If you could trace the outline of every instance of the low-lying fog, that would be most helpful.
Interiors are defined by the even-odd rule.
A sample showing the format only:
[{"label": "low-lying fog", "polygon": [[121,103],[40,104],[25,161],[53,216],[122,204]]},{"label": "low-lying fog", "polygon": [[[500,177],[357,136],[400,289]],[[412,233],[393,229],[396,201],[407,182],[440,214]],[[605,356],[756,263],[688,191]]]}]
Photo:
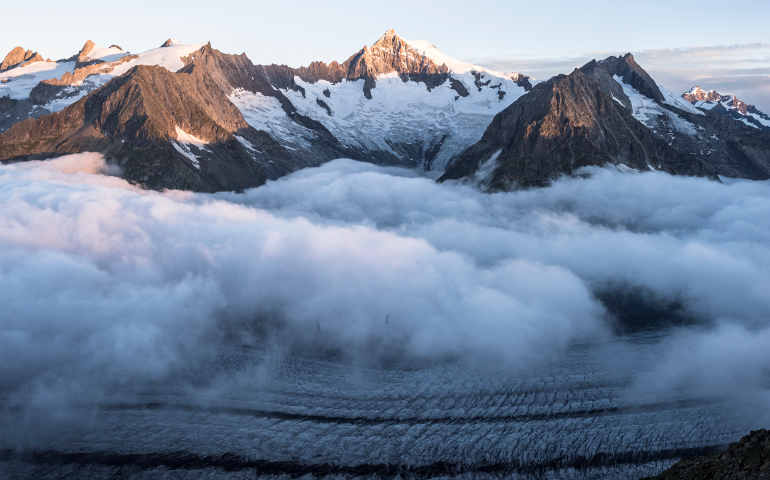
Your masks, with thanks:
[{"label": "low-lying fog", "polygon": [[600,343],[621,332],[640,328],[638,318],[629,326],[627,314],[669,329],[651,357],[639,358],[618,343],[606,352],[607,368],[642,369],[633,388],[658,392],[686,388],[702,396],[751,395],[767,387],[770,341],[770,182],[713,181],[654,173],[623,173],[610,169],[589,169],[589,178],[564,178],[549,188],[489,195],[463,184],[437,184],[410,171],[342,160],[299,172],[243,194],[159,193],[137,189],[116,177],[101,175],[105,162],[95,153],[0,167],[0,389],[6,401],[18,406],[43,405],[53,410],[84,399],[96,399],[116,388],[168,381],[202,385],[228,372],[202,368],[215,363],[222,345],[281,345],[280,351],[324,352],[354,363],[416,365],[437,361],[457,361],[521,371],[558,356],[572,344]]}]

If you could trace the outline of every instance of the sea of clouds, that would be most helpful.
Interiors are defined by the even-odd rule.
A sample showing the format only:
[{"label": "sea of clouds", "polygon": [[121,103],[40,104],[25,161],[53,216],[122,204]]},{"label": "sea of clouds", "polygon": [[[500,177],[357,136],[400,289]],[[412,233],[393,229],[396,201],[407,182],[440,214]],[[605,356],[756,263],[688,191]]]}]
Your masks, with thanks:
[{"label": "sea of clouds", "polygon": [[[287,352],[333,352],[339,359],[370,364],[463,361],[521,370],[562,354],[572,345],[615,337],[619,320],[597,297],[597,293],[633,291],[648,303],[677,304],[690,323],[672,328],[656,345],[651,366],[649,356],[636,388],[660,390],[686,388],[705,396],[766,389],[770,354],[770,182],[724,181],[671,176],[661,172],[631,173],[599,168],[586,170],[587,178],[564,178],[548,188],[487,195],[466,184],[439,184],[412,171],[344,160],[305,170],[244,193],[202,194],[140,190],[115,176],[98,154],[80,154],[47,161],[0,166],[0,391],[5,399],[20,406],[97,399],[115,388],[168,381],[207,383],[204,366],[216,364],[224,348],[234,345],[282,344]],[[619,349],[606,361],[634,370],[641,361]]]}]

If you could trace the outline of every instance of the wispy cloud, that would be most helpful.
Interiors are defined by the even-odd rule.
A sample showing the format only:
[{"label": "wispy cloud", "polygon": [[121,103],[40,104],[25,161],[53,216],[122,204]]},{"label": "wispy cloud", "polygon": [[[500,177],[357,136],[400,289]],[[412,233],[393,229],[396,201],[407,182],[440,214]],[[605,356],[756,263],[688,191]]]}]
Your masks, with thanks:
[{"label": "wispy cloud", "polygon": [[[770,43],[754,43],[750,44],[649,50],[634,52],[638,62],[665,87],[675,92],[684,91],[696,84],[707,89],[715,89],[721,92],[734,94],[766,111],[770,111]],[[477,59],[477,62],[504,71],[518,71],[532,75],[538,79],[543,80],[560,73],[568,73],[573,69],[582,65],[594,58],[600,59],[610,55],[618,55],[626,52],[605,51],[589,53],[581,56],[560,58],[497,58]]]}]

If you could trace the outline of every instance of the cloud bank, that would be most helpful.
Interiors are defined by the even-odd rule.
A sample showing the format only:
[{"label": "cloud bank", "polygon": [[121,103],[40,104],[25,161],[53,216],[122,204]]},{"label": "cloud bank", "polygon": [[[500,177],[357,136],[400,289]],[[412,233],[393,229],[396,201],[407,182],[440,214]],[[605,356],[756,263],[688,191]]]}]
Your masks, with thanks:
[{"label": "cloud bank", "polygon": [[[100,397],[113,389],[173,380],[194,385],[212,381],[217,374],[205,372],[232,345],[271,345],[306,354],[333,353],[355,362],[382,364],[455,360],[525,369],[559,355],[575,342],[590,342],[613,337],[611,315],[595,294],[634,288],[658,302],[677,302],[698,325],[677,330],[657,346],[658,354],[638,382],[639,388],[674,389],[696,385],[708,394],[723,388],[761,389],[770,361],[763,353],[768,345],[770,308],[770,182],[735,181],[726,184],[659,173],[629,174],[607,169],[589,169],[590,179],[563,179],[549,188],[489,195],[462,184],[437,184],[410,171],[341,160],[297,173],[239,195],[140,191],[118,178],[96,174],[106,169],[100,156],[88,154],[0,167],[0,304],[4,305],[0,333],[0,389],[13,403],[32,404]],[[628,369],[640,366],[629,356]]]},{"label": "cloud bank", "polygon": [[[770,112],[770,44],[759,43],[754,44],[671,49],[647,50],[634,53],[637,60],[656,80],[660,84],[675,93],[681,93],[696,85],[708,90],[714,89],[724,94],[734,94],[748,103],[757,105],[762,111]],[[565,74],[595,58],[603,58],[610,55],[617,55],[627,53],[608,51],[588,54],[583,56],[568,58],[534,59],[517,59],[513,58],[479,59],[478,62],[503,71],[518,71],[532,75],[537,79],[544,80],[561,73]]]}]

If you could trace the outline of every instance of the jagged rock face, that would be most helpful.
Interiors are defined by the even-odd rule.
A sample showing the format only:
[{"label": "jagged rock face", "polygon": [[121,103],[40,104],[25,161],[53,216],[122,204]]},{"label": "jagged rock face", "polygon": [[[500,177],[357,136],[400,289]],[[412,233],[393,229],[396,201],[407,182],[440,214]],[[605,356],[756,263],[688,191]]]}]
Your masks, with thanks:
[{"label": "jagged rock face", "polygon": [[169,37],[161,46],[161,48],[165,48],[173,46],[176,43],[170,38]]},{"label": "jagged rock face", "polygon": [[253,64],[245,54],[237,55],[224,54],[212,48],[209,43],[198,51],[183,59],[186,65],[180,72],[195,74],[204,74],[210,77],[217,85],[221,91],[228,92],[238,88],[260,93],[264,95],[275,95],[276,93],[261,68]]},{"label": "jagged rock face", "polygon": [[17,66],[23,63],[29,63],[41,61],[45,59],[39,54],[31,50],[26,50],[21,47],[15,47],[6,55],[0,66],[0,72],[8,70]]},{"label": "jagged rock face", "polygon": [[602,61],[602,66],[612,75],[617,75],[623,79],[625,83],[630,85],[642,94],[658,102],[663,102],[665,99],[661,91],[656,83],[648,73],[636,62],[632,54],[627,54],[622,57],[610,57]]},{"label": "jagged rock face", "polygon": [[319,61],[315,61],[310,63],[307,67],[301,67],[291,72],[297,75],[305,81],[313,83],[322,79],[335,83],[347,78],[347,67],[335,61],[328,64]]},{"label": "jagged rock face", "polygon": [[343,65],[347,72],[347,78],[352,80],[364,78],[374,78],[378,75],[394,72],[407,75],[439,75],[448,73],[447,65],[437,65],[431,60],[414,49],[396,34],[394,30],[389,30],[375,43],[370,48],[366,46],[347,60]]},{"label": "jagged rock face", "polygon": [[495,118],[480,141],[453,160],[441,180],[458,179],[473,179],[490,191],[546,185],[556,178],[584,166],[614,164],[641,170],[657,169],[676,174],[716,177],[720,175],[758,179],[770,178],[770,131],[753,129],[731,118],[720,116],[718,107],[706,113],[693,109],[685,111],[669,103],[669,99],[630,55],[590,63],[566,76],[559,76],[538,85]]},{"label": "jagged rock face", "polygon": [[693,458],[680,461],[668,470],[657,476],[646,480],[696,480],[709,479],[732,480],[770,480],[770,430],[758,430],[752,432],[738,442],[730,445],[727,450],[709,457]]}]

